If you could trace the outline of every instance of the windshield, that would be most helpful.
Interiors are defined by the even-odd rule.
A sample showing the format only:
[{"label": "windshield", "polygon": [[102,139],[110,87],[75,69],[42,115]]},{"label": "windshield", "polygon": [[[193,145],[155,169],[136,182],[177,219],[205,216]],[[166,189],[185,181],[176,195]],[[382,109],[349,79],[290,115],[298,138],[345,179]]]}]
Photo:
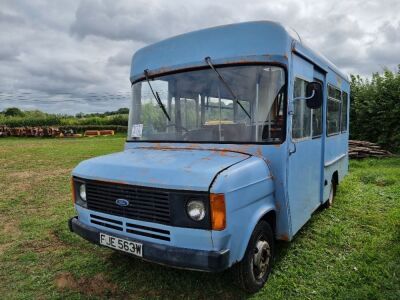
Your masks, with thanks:
[{"label": "windshield", "polygon": [[216,67],[222,79],[211,68],[166,75],[135,83],[132,87],[133,91],[133,100],[130,112],[128,134],[128,140],[184,142],[250,142],[280,143],[284,136],[284,117],[285,73],[283,67],[265,66],[256,66]]}]

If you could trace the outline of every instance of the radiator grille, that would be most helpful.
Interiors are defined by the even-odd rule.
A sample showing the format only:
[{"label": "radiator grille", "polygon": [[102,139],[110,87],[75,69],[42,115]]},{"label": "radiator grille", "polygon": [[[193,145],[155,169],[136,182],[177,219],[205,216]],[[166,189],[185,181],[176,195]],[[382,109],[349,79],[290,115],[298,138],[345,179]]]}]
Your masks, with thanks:
[{"label": "radiator grille", "polygon": [[123,225],[124,222],[110,218],[100,216],[94,214],[90,214],[90,223],[107,228],[111,228],[120,231],[126,231],[128,233],[136,235],[143,236],[159,240],[170,241],[170,231],[168,230],[152,227],[131,223],[125,223],[126,230],[124,230]]},{"label": "radiator grille", "polygon": [[[171,223],[170,212],[169,192],[161,190],[120,184],[95,181],[87,181],[86,186],[87,202],[88,208],[92,210],[133,219],[165,224],[169,225]],[[116,199],[125,199],[129,201],[129,206],[122,207],[116,204]]]}]

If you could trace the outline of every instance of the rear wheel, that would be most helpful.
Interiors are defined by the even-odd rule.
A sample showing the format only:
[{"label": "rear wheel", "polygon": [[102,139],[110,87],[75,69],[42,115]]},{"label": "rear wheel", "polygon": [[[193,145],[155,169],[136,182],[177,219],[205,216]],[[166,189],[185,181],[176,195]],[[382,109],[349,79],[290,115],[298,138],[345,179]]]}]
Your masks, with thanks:
[{"label": "rear wheel", "polygon": [[332,180],[331,182],[329,195],[328,199],[324,204],[325,208],[329,208],[332,207],[336,194],[337,186],[337,184],[335,180]]},{"label": "rear wheel", "polygon": [[243,259],[233,267],[234,273],[241,288],[250,293],[254,293],[260,290],[264,285],[267,280],[271,270],[275,249],[273,234],[273,232],[269,224],[265,221],[260,221],[255,228],[252,234]]}]

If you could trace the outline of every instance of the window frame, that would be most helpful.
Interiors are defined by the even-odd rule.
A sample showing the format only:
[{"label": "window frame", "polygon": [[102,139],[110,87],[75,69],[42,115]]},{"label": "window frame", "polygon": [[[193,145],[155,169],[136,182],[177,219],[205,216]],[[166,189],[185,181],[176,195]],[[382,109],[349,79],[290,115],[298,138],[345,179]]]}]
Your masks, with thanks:
[{"label": "window frame", "polygon": [[[323,127],[320,134],[314,136],[313,133],[313,123],[314,109],[310,109],[310,135],[308,136],[297,138],[293,137],[293,115],[292,118],[291,139],[295,142],[308,140],[312,140],[317,139],[322,137],[323,133]],[[297,78],[305,82],[306,84],[310,82],[309,79],[304,77],[300,75],[296,75],[294,76],[293,85],[293,98],[295,98],[294,95],[294,86]],[[323,117],[323,104],[321,107],[322,111],[321,113]],[[296,101],[300,101],[302,100],[298,100]],[[323,85],[322,81],[321,84]]]},{"label": "window frame", "polygon": [[[342,90],[334,85],[329,83],[327,85],[326,110],[326,136],[329,137],[341,134],[342,133],[341,128],[341,117],[342,97]],[[339,102],[339,118],[338,123],[339,121],[339,127],[337,132],[329,133],[328,132],[328,101],[329,101],[332,100],[336,102]],[[337,99],[329,96],[329,88],[332,88],[340,92],[340,99]]]},{"label": "window frame", "polygon": [[[348,130],[348,116],[349,98],[349,93],[345,91],[342,90],[341,93],[341,100],[340,117],[340,133],[346,133]],[[347,129],[343,130],[343,124],[342,119],[343,115],[342,111],[343,107],[343,97],[344,93],[346,96],[346,128]]]}]

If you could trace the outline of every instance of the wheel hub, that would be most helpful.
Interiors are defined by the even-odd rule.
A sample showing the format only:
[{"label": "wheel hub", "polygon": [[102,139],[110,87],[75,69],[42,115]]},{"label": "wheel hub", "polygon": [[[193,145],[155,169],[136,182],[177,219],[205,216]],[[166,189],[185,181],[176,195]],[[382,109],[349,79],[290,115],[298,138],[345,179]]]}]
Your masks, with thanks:
[{"label": "wheel hub", "polygon": [[266,273],[269,265],[270,257],[270,247],[267,241],[263,240],[259,240],[256,244],[256,246],[254,250],[253,263],[253,271],[255,278],[259,279],[263,277]]}]

